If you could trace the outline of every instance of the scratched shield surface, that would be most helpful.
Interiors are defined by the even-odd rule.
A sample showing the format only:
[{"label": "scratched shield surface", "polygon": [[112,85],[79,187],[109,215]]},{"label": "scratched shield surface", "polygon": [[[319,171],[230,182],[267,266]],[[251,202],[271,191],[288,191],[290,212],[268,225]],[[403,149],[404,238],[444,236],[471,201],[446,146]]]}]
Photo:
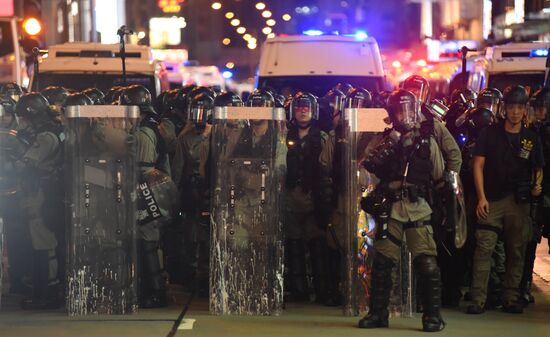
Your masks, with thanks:
[{"label": "scratched shield surface", "polygon": [[[377,177],[366,170],[362,164],[368,154],[378,143],[382,138],[381,132],[386,126],[383,121],[385,115],[378,109],[345,109],[342,132],[336,144],[340,149],[343,159],[340,164],[342,172],[342,185],[338,190],[338,208],[343,214],[345,233],[344,243],[345,257],[344,279],[343,286],[344,304],[343,309],[346,316],[355,316],[367,312],[369,308],[371,295],[371,278],[373,270],[373,262],[375,254],[374,244],[377,226],[375,219],[369,214],[363,211],[360,204],[362,198],[372,192],[379,181]],[[396,317],[412,315],[412,309],[414,305],[412,267],[411,258],[404,243],[401,258],[392,272],[394,283],[391,294],[389,309],[391,315]]]},{"label": "scratched shield surface", "polygon": [[67,139],[65,144],[67,221],[68,227],[67,308],[70,316],[97,314],[126,314],[135,312],[137,308],[136,277],[136,170],[135,139],[134,134],[140,112],[134,107],[112,106],[77,106],[68,108]]},{"label": "scratched shield surface", "polygon": [[212,137],[212,181],[210,280],[210,313],[221,315],[277,315],[282,312],[283,298],[283,286],[282,201],[286,161],[284,134],[284,112],[277,109],[251,108],[253,107],[217,109]]}]

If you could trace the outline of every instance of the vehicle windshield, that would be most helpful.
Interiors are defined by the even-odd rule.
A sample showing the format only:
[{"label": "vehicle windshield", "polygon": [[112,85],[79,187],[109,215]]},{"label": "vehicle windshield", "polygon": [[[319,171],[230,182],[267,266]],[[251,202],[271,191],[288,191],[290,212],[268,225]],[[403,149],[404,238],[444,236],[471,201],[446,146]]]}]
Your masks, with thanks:
[{"label": "vehicle windshield", "polygon": [[520,85],[531,88],[531,92],[535,91],[539,88],[543,86],[545,75],[543,71],[539,73],[512,73],[492,74],[489,76],[488,87],[500,89],[501,93],[506,87],[516,85]]},{"label": "vehicle windshield", "polygon": [[258,88],[270,88],[275,90],[282,95],[293,94],[299,91],[308,92],[320,97],[324,96],[328,91],[339,83],[348,83],[355,87],[362,87],[372,92],[378,92],[385,89],[382,77],[351,76],[274,76],[272,77],[260,77],[258,81]]},{"label": "vehicle windshield", "polygon": [[[100,88],[104,93],[114,86],[119,86],[123,85],[122,75],[118,74],[105,74],[101,73],[73,74],[49,73],[40,73],[38,80],[38,90],[41,90],[49,86],[60,86],[79,91],[92,87]],[[150,91],[153,96],[156,96],[155,81],[154,76],[142,74],[127,74],[127,81],[128,85],[135,84],[139,84],[144,86]],[[36,85],[34,82],[33,87]]]}]

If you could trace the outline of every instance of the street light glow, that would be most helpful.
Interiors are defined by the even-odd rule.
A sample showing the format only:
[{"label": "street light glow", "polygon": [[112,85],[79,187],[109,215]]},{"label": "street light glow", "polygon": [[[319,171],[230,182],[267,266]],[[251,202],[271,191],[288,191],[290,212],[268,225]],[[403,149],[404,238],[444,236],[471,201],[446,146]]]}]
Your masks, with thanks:
[{"label": "street light glow", "polygon": [[244,27],[239,27],[236,29],[237,33],[242,34],[244,34],[246,32],[246,28]]},{"label": "street light glow", "polygon": [[258,4],[257,2],[255,6],[257,10],[264,10],[266,7],[265,3],[259,2]]},{"label": "street light glow", "polygon": [[292,18],[290,14],[284,14],[282,17],[283,20],[286,21],[290,21]]},{"label": "street light glow", "polygon": [[248,34],[244,34],[246,35],[243,35],[243,39],[246,41],[250,41],[248,40],[252,39],[252,35]]},{"label": "street light glow", "polygon": [[231,25],[236,27],[240,25],[240,20],[238,19],[232,19],[230,23]]},{"label": "street light glow", "polygon": [[274,19],[270,19],[266,21],[266,24],[271,27],[276,25],[276,21]]},{"label": "street light glow", "polygon": [[229,38],[224,38],[222,41],[223,45],[229,45],[231,43],[231,39]]},{"label": "street light glow", "polygon": [[235,14],[232,12],[227,12],[225,15],[225,16],[227,19],[231,19],[234,18]]},{"label": "street light glow", "polygon": [[396,60],[395,59],[392,63],[392,67],[397,69],[400,68],[401,68],[401,64],[400,61]]},{"label": "street light glow", "polygon": [[227,62],[226,64],[226,68],[231,69],[233,69],[235,66],[236,65],[232,62]]},{"label": "street light glow", "polygon": [[255,49],[256,49],[257,45],[255,44],[248,44],[247,47],[252,50]]},{"label": "street light glow", "polygon": [[211,9],[218,10],[222,8],[222,4],[219,2],[215,2],[213,3],[212,3],[211,7],[213,8]]},{"label": "street light glow", "polygon": [[272,16],[272,12],[268,10],[266,10],[262,12],[262,16],[265,18],[270,18]]},{"label": "street light glow", "polygon": [[266,36],[268,37],[266,38],[270,39],[275,37],[276,36],[275,33],[272,33]]},{"label": "street light glow", "polygon": [[270,27],[264,27],[262,30],[262,31],[265,35],[269,35],[272,31],[272,28]]}]

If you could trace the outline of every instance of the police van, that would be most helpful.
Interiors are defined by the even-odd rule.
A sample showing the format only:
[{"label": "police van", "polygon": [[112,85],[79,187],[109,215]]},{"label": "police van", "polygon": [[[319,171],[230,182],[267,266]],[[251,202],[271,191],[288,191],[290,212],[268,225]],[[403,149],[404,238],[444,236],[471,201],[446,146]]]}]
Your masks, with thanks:
[{"label": "police van", "polygon": [[[114,86],[124,85],[122,75],[122,63],[118,44],[82,43],[66,43],[51,46],[46,54],[40,59],[38,76],[33,75],[30,86],[34,90],[40,90],[50,85],[62,86],[68,89],[81,90],[91,87],[95,87],[105,91]],[[126,62],[127,84],[139,84],[148,88],[152,95],[156,96],[169,88],[166,70],[162,62],[153,60],[151,48],[146,46],[132,45],[126,45]]]},{"label": "police van", "polygon": [[282,36],[266,39],[261,54],[256,85],[259,88],[271,88],[280,93],[293,93],[299,90],[310,92],[318,96],[323,96],[327,91],[338,83],[347,83],[373,91],[378,91],[386,89],[386,82],[379,48],[375,39],[362,34],[352,36],[322,35],[316,36],[301,35],[297,36]]},{"label": "police van", "polygon": [[470,77],[469,82],[469,86],[474,90],[478,91],[486,87],[491,87],[496,88],[502,91],[509,85],[522,85],[531,88],[534,90],[543,85],[545,76],[546,66],[546,60],[550,43],[536,42],[530,43],[514,43],[487,48],[485,56],[475,60],[473,72]]}]

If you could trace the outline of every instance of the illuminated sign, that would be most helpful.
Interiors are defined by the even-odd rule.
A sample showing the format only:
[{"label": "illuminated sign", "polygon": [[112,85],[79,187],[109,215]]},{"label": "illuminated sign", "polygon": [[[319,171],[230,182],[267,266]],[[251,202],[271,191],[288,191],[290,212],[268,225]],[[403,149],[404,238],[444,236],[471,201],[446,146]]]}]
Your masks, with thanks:
[{"label": "illuminated sign", "polygon": [[0,16],[13,16],[14,14],[14,0],[0,0]]},{"label": "illuminated sign", "polygon": [[181,8],[181,4],[186,0],[158,0],[157,3],[159,8],[165,13],[176,13],[180,12]]}]

